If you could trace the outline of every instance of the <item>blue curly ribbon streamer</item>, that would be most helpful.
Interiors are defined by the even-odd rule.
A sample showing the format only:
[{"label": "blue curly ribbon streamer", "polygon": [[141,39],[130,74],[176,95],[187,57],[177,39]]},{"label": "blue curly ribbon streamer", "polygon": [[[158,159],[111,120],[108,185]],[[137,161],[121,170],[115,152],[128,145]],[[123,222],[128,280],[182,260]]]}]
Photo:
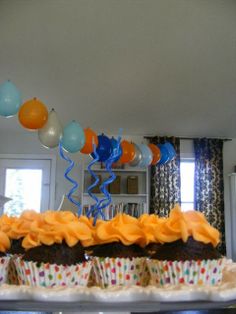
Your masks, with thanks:
[{"label": "blue curly ribbon streamer", "polygon": [[68,200],[76,206],[78,207],[78,214],[79,216],[82,215],[82,210],[81,205],[78,201],[74,200],[72,196],[73,194],[77,189],[79,185],[75,180],[68,176],[68,175],[71,171],[73,168],[75,163],[69,157],[64,154],[63,148],[61,142],[59,144],[59,150],[61,158],[65,160],[69,163],[70,163],[64,174],[64,176],[67,180],[73,184],[73,186],[66,196],[67,196]]},{"label": "blue curly ribbon streamer", "polygon": [[99,181],[99,178],[92,169],[92,166],[99,160],[99,156],[96,151],[96,146],[97,145],[93,144],[93,148],[94,158],[89,164],[87,169],[90,174],[95,180],[88,188],[87,190],[90,197],[95,200],[96,203],[91,206],[89,211],[86,213],[87,217],[89,217],[93,215],[93,214],[96,210],[99,203],[99,200],[94,193],[91,192],[91,191],[94,187],[98,185]]},{"label": "blue curly ribbon streamer", "polygon": [[100,189],[100,190],[105,196],[99,203],[97,207],[97,211],[95,215],[94,216],[94,224],[96,224],[96,221],[99,215],[101,215],[101,217],[105,218],[104,216],[103,209],[108,206],[110,205],[112,199],[111,198],[110,194],[107,190],[107,186],[111,183],[116,179],[116,176],[112,170],[112,164],[120,157],[121,153],[120,146],[121,137],[119,134],[117,141],[117,147],[114,148],[110,157],[109,157],[105,163],[106,169],[109,172],[110,176],[101,184]]}]

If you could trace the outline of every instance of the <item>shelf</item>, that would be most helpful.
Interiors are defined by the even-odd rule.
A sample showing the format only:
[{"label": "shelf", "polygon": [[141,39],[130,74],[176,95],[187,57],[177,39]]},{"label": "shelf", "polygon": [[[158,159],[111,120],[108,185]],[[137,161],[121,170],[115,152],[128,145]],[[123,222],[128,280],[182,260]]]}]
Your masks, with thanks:
[{"label": "shelf", "polygon": [[[126,168],[124,169],[112,169],[113,172],[131,172],[142,173],[146,173],[147,170],[145,169],[134,169]],[[99,168],[96,168],[92,169],[92,171],[97,172],[108,172],[106,171],[108,170]],[[86,172],[89,172],[88,169],[83,170]]]}]

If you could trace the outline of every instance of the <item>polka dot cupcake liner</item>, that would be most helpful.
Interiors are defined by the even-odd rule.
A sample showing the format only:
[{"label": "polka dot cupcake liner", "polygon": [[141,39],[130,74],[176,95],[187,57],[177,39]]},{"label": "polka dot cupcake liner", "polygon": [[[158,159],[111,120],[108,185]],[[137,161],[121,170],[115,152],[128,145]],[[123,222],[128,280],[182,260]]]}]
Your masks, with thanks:
[{"label": "polka dot cupcake liner", "polygon": [[45,287],[64,286],[68,287],[83,286],[87,286],[92,265],[90,261],[74,265],[66,266],[68,265],[58,265],[54,264],[25,261],[20,257],[14,259],[14,261],[16,268],[20,285],[41,286]]},{"label": "polka dot cupcake liner", "polygon": [[174,285],[182,284],[197,285],[215,285],[220,283],[222,279],[223,259],[214,260],[184,261],[161,261],[149,259],[147,262],[151,277],[151,285],[158,285],[162,286],[171,284]]},{"label": "polka dot cupcake liner", "polygon": [[149,278],[149,272],[146,263],[146,258],[106,258],[94,257],[93,259],[94,267],[94,271],[97,284],[103,288],[114,286],[133,286],[131,285],[145,286],[148,284]]},{"label": "polka dot cupcake liner", "polygon": [[0,285],[4,283],[7,283],[8,281],[8,273],[10,258],[9,256],[3,256],[5,257],[0,257]]},{"label": "polka dot cupcake liner", "polygon": [[9,265],[8,270],[8,283],[11,284],[17,285],[19,284],[17,271],[16,268],[14,261],[14,259],[18,257],[20,255],[10,255]]}]

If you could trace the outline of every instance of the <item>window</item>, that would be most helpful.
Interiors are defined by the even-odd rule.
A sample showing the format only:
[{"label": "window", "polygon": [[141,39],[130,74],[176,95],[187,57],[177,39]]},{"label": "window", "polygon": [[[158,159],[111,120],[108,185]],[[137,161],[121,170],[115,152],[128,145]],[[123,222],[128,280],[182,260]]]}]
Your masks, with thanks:
[{"label": "window", "polygon": [[192,210],[194,209],[194,176],[195,164],[194,159],[183,159],[180,164],[181,184],[181,207],[183,211]]},{"label": "window", "polygon": [[20,157],[17,155],[9,156],[9,158],[3,157],[5,155],[0,155],[0,195],[3,195],[11,200],[4,204],[3,208],[0,208],[1,212],[7,213],[9,215],[19,216],[24,209],[33,209],[40,212],[53,207],[55,183],[55,163],[53,158],[37,159],[32,159],[32,155],[30,159]]}]

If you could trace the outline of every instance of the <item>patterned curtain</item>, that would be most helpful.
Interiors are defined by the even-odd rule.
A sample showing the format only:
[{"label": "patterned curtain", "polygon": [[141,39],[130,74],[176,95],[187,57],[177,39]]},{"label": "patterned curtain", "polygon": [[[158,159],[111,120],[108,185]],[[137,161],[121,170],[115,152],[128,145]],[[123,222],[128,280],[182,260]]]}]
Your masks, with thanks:
[{"label": "patterned curtain", "polygon": [[173,137],[154,137],[149,139],[151,143],[156,144],[164,143],[167,141],[174,145],[177,155],[172,161],[167,163],[164,165],[157,165],[151,167],[151,189],[150,208],[150,212],[158,214],[160,216],[168,216],[170,209],[173,208],[176,203],[180,203],[180,139]]},{"label": "patterned curtain", "polygon": [[203,139],[194,139],[195,163],[195,209],[204,213],[210,224],[219,230],[222,236],[222,240],[219,249],[222,254],[225,254],[225,242],[224,207],[224,196],[223,173],[223,140],[202,138]]}]

